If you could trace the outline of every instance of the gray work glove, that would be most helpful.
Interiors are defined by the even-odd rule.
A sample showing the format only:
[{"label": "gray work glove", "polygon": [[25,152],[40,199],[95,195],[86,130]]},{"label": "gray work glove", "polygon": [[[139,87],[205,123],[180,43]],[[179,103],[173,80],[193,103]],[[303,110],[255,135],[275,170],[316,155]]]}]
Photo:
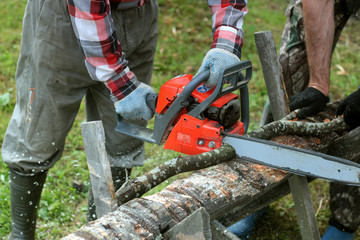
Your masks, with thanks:
[{"label": "gray work glove", "polygon": [[326,105],[329,101],[329,98],[326,96],[320,91],[312,87],[309,87],[303,91],[294,95],[289,98],[290,101],[289,104],[290,111],[293,111],[297,109],[300,109],[297,115],[299,119],[303,119],[307,117],[312,116],[323,110]]},{"label": "gray work glove", "polygon": [[[202,64],[199,69],[195,77],[201,73],[207,70],[210,70],[210,75],[209,79],[204,84],[208,87],[212,87],[216,85],[219,81],[220,76],[221,72],[224,68],[240,62],[240,60],[238,56],[226,50],[217,48],[213,48],[208,51],[203,60]],[[231,79],[227,79],[227,81],[231,81]]]},{"label": "gray work glove", "polygon": [[349,125],[352,130],[360,125],[360,89],[357,90],[344,99],[339,105],[336,112],[337,115],[344,115],[344,121]]},{"label": "gray work glove", "polygon": [[138,87],[126,97],[119,101],[115,102],[115,107],[117,114],[121,115],[124,119],[133,120],[140,120],[145,119],[143,120],[149,121],[153,117],[154,113],[148,106],[146,102],[146,96],[149,94],[154,93],[153,89],[148,85],[141,82]]}]

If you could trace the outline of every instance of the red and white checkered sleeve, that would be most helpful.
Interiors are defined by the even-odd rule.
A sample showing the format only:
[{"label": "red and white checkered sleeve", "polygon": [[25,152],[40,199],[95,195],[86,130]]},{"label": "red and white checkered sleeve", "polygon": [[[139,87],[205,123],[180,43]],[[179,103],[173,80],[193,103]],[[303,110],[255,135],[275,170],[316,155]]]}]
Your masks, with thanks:
[{"label": "red and white checkered sleeve", "polygon": [[133,72],[128,68],[128,64],[122,51],[121,46],[116,36],[114,24],[111,14],[110,7],[110,0],[67,0],[69,12],[74,32],[77,38],[85,59],[85,64],[92,79],[98,81],[104,82],[118,101],[123,98],[133,91],[139,84]]},{"label": "red and white checkered sleeve", "polygon": [[229,51],[235,54],[240,58],[241,56],[241,49],[243,42],[243,38],[244,34],[242,29],[244,16],[246,15],[248,11],[246,6],[247,4],[247,0],[208,0],[208,4],[212,12],[212,20],[213,24],[212,26],[213,42],[210,48],[221,48]]}]

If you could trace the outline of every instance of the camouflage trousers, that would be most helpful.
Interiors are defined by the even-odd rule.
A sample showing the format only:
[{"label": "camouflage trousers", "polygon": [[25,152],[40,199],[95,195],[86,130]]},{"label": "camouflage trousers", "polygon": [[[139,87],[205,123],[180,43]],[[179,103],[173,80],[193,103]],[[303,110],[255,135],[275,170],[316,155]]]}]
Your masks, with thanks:
[{"label": "camouflage trousers", "polygon": [[[280,62],[282,67],[283,75],[288,96],[291,96],[303,90],[308,86],[309,80],[309,71],[305,43],[304,25],[301,0],[294,0],[288,7],[286,11],[287,21],[283,32],[280,49]],[[344,185],[335,183],[330,183],[330,201],[331,217],[329,223],[338,228],[348,232],[354,232],[360,225],[360,188],[358,187]],[[344,27],[352,14],[360,14],[359,8],[360,4],[360,0],[334,0],[335,24],[335,33],[333,45],[334,49]]]}]

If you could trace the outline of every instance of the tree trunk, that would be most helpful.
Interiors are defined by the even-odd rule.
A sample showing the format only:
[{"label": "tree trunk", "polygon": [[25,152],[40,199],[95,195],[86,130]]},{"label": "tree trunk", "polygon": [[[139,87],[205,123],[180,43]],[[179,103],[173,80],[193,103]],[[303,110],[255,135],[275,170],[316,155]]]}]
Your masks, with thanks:
[{"label": "tree trunk", "polygon": [[[125,203],[112,212],[95,221],[84,226],[74,233],[63,239],[158,239],[169,230],[198,209],[203,207],[209,215],[211,220],[217,219],[227,226],[261,208],[268,205],[289,193],[288,179],[291,175],[286,172],[247,162],[238,157],[224,163],[218,164],[209,168],[196,171],[187,178],[176,180],[161,191],[153,195],[134,199]],[[343,142],[351,142],[355,146],[359,146],[360,142],[359,136],[360,128],[354,130],[342,138],[346,133],[344,124],[340,118],[330,122],[328,121],[334,118],[333,108],[330,104],[326,111],[311,119],[311,124],[300,123],[286,120],[292,127],[285,131],[286,127],[278,127],[286,125],[285,120],[271,127],[266,126],[249,134],[253,137],[269,139],[269,136],[278,135],[270,140],[293,146],[327,153],[331,145],[331,154],[338,153],[340,157],[344,155],[335,149],[341,149],[348,157],[359,158],[360,148],[350,148],[344,149]],[[295,125],[303,135],[293,135]],[[303,129],[315,129],[312,133]],[[319,127],[323,128],[321,132],[317,131]],[[234,215],[238,218],[228,217]],[[330,127],[332,131],[327,131]],[[267,134],[268,130],[272,134]]]}]

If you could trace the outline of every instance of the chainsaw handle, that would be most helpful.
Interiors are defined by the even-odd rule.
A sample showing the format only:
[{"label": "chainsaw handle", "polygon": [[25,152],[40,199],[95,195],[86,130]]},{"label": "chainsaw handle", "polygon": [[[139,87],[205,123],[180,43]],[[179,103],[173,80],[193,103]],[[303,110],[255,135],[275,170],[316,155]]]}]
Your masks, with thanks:
[{"label": "chainsaw handle", "polygon": [[[224,70],[219,81],[220,82],[216,85],[220,85],[222,92],[216,97],[218,98],[230,92],[232,92],[240,88],[241,89],[245,85],[246,87],[247,82],[251,80],[251,68],[248,67],[249,66],[251,67],[251,61],[244,61],[239,64],[235,64]],[[191,79],[193,80],[186,86],[182,92],[182,94],[185,98],[190,97],[195,88],[208,79],[210,75],[210,71],[208,70]],[[151,93],[146,96],[146,102],[148,107],[154,112],[155,112],[158,97],[159,93]],[[229,87],[224,90],[222,88],[224,82],[224,77],[231,75],[232,74],[239,74],[236,79],[237,81],[234,83],[230,83],[234,87]],[[242,75],[240,71],[244,69],[246,67],[246,78]],[[244,85],[244,81],[239,81],[239,79],[244,80],[246,82]]]},{"label": "chainsaw handle", "polygon": [[240,89],[240,95],[241,113],[241,121],[244,125],[244,134],[246,134],[249,126],[249,98],[248,87],[247,85],[241,88]]},{"label": "chainsaw handle", "polygon": [[[252,65],[250,61],[246,60],[235,64],[225,69],[224,70],[221,75],[213,93],[201,103],[191,111],[188,113],[190,116],[197,117],[217,99],[224,95],[246,86],[251,79],[252,73]],[[224,77],[232,75],[233,74],[237,74],[236,78],[231,82],[229,86],[224,89],[223,88],[225,81]],[[245,76],[241,73],[244,69],[246,72]],[[248,100],[244,99],[246,104],[248,104]],[[245,98],[249,95],[244,93]]]}]

